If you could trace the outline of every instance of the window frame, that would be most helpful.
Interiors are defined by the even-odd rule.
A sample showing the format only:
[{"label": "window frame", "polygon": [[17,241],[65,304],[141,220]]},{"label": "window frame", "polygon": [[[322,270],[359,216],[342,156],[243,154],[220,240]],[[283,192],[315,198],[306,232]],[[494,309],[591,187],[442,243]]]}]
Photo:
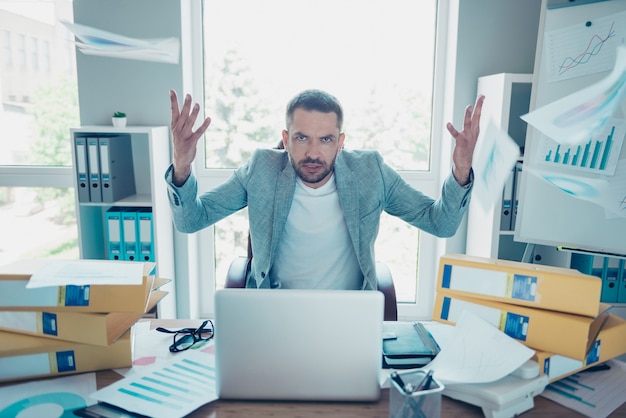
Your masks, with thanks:
[{"label": "window frame", "polygon": [[[444,115],[450,112],[444,105],[446,96],[451,94],[445,83],[449,70],[446,66],[449,51],[453,47],[448,40],[454,36],[449,34],[450,22],[454,17],[450,12],[449,0],[439,0],[437,5],[436,24],[436,39],[434,71],[431,140],[431,163],[430,170],[426,172],[410,171],[399,171],[407,182],[430,196],[439,197],[444,178],[450,173],[450,146],[445,144],[445,140],[448,136],[444,129]],[[421,232],[418,256],[418,277],[421,277],[416,288],[415,303],[398,303],[399,320],[419,320],[430,319],[432,315],[439,258],[445,247],[445,240]],[[214,311],[215,276],[214,241],[215,228],[211,226],[195,234],[194,245],[190,246],[190,250],[197,252],[189,258],[195,260],[199,283],[190,285],[197,289],[198,299],[190,302],[198,309],[195,314],[201,317],[213,317]],[[205,155],[204,146],[199,146],[194,166],[200,192],[216,187],[232,175],[234,169],[216,169],[204,167]],[[202,6],[198,6],[193,23],[195,27],[193,31],[194,35],[193,56],[203,56],[202,37]],[[204,97],[202,62],[195,62],[193,72],[194,87],[192,90],[194,97]],[[202,107],[201,114],[205,114]],[[201,106],[203,101],[198,100]]]}]

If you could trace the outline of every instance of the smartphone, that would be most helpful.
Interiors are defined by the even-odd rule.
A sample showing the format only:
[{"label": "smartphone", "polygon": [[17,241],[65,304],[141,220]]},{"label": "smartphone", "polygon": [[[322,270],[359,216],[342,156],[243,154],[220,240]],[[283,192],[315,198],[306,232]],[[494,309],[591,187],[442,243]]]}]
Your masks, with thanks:
[{"label": "smartphone", "polygon": [[149,417],[127,411],[123,409],[107,403],[100,403],[78,409],[72,412],[77,416],[87,418],[149,418]]}]

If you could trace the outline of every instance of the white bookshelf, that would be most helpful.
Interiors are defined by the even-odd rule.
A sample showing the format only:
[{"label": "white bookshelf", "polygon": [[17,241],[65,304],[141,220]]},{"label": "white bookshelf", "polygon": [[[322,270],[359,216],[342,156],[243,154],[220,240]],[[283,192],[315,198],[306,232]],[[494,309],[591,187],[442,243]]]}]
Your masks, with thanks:
[{"label": "white bookshelf", "polygon": [[[477,93],[485,95],[486,99],[482,111],[481,126],[486,126],[492,120],[496,128],[508,133],[520,147],[520,158],[517,165],[523,168],[523,157],[526,135],[526,124],[518,117],[528,112],[532,82],[532,74],[499,73],[478,78]],[[466,246],[466,254],[484,257],[521,261],[527,244],[514,240],[514,220],[509,228],[503,226],[503,198],[502,193],[491,208],[487,209],[477,200],[472,199],[468,212],[468,228]],[[554,247],[535,245],[532,262],[539,264],[562,266],[569,266],[569,257]],[[476,153],[480,153],[480,146],[486,129],[482,129],[477,144]],[[510,208],[511,216],[515,220],[515,196],[513,196]],[[515,195],[515,183],[510,181],[511,193]]]},{"label": "white bookshelf", "polygon": [[[76,210],[78,229],[78,242],[80,257],[84,259],[108,259],[107,247],[106,212],[111,206],[130,207],[144,207],[152,209],[154,241],[154,252],[158,278],[174,279],[174,245],[173,226],[170,215],[165,183],[163,175],[171,160],[169,126],[136,126],[121,128],[115,128],[111,126],[85,126],[71,129],[74,181],[76,193]],[[135,188],[135,194],[129,196],[114,202],[92,202],[80,201],[78,194],[77,158],[73,140],[77,137],[87,137],[101,135],[125,134],[130,137]],[[159,303],[158,313],[160,317],[175,318],[175,298],[172,282],[163,288],[171,293]]]}]

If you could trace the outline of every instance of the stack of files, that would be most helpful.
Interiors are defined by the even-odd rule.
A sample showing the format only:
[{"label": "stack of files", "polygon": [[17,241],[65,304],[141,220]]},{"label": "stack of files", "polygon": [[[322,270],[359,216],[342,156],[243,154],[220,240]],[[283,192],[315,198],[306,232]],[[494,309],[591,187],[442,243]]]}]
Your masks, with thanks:
[{"label": "stack of files", "polygon": [[626,320],[616,315],[610,314],[604,326],[598,335],[591,350],[584,360],[577,359],[545,351],[536,350],[534,359],[539,363],[541,373],[548,376],[549,382],[553,382],[581,371],[596,367],[603,368],[603,363],[626,353]]},{"label": "stack of files", "polygon": [[[138,284],[100,284],[52,286],[44,287],[26,287],[30,279],[39,269],[53,265],[57,261],[37,260],[25,260],[0,268],[0,360],[0,382],[5,382],[131,366],[132,358],[132,326],[148,311],[156,306],[168,292],[157,290],[169,280],[154,277],[154,263],[141,263],[142,277],[136,277]],[[105,276],[108,261],[98,262]],[[95,262],[93,260],[76,260],[71,263]]]},{"label": "stack of files", "polygon": [[113,206],[107,210],[106,214],[107,246],[108,259],[113,260],[121,260],[147,262],[155,262],[154,247],[153,216],[151,208],[143,207],[138,208]]},{"label": "stack of files", "polygon": [[129,135],[88,135],[74,137],[75,171],[77,178],[77,191],[79,202],[112,203],[136,193],[131,139]]},{"label": "stack of files", "polygon": [[615,318],[607,312],[611,306],[600,302],[601,281],[597,277],[581,273],[577,270],[462,255],[447,254],[441,258],[433,320],[454,325],[464,310],[471,311],[511,337],[533,349],[553,353],[580,361],[585,362],[589,355],[602,344],[599,337],[602,330]]},{"label": "stack of files", "polygon": [[421,322],[384,321],[383,326],[383,367],[398,369],[419,368],[427,364],[434,359],[440,350],[439,346],[434,339]]}]

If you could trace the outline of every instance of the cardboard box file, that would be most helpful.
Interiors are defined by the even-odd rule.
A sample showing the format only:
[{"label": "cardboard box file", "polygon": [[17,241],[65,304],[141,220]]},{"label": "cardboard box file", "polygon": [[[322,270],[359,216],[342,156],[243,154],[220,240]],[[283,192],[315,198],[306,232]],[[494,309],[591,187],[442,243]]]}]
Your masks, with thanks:
[{"label": "cardboard box file", "polygon": [[447,292],[477,298],[531,307],[594,317],[598,314],[600,307],[600,298],[602,282],[598,277],[584,274],[572,269],[463,255],[448,254],[440,257],[440,262],[437,288]]},{"label": "cardboard box file", "polygon": [[[149,292],[155,287],[154,263],[144,263],[144,271],[141,284],[133,285],[76,285],[27,288],[26,286],[31,276],[40,268],[45,267],[47,260],[24,260],[13,265],[5,266],[0,269],[0,310],[29,311],[39,311],[44,310],[53,311],[92,312],[142,312],[146,310]],[[104,261],[102,262],[120,263],[120,261]]]},{"label": "cardboard box file", "polygon": [[69,342],[0,331],[0,382],[15,381],[43,377],[81,373],[115,368],[130,367],[132,363],[132,345],[131,330],[128,330],[125,334],[112,344],[108,346],[102,346]]},{"label": "cardboard box file", "polygon": [[149,310],[153,308],[168,292],[156,291],[151,292],[147,311],[135,312],[90,313],[80,312],[15,311],[0,311],[0,331],[5,331],[54,339],[106,346],[111,344],[121,336]]},{"label": "cardboard box file", "polygon": [[538,363],[540,367],[540,373],[548,375],[549,382],[552,382],[576,373],[598,365],[626,353],[626,320],[616,315],[610,314],[604,326],[600,332],[587,357],[583,360],[574,359],[561,355],[543,351],[537,351],[534,358]]},{"label": "cardboard box file", "polygon": [[477,315],[509,336],[534,349],[548,351],[581,360],[585,359],[600,330],[609,316],[608,311],[610,305],[602,304],[594,318],[508,304],[481,299],[476,299],[438,291],[432,319],[455,325],[464,309]]}]

